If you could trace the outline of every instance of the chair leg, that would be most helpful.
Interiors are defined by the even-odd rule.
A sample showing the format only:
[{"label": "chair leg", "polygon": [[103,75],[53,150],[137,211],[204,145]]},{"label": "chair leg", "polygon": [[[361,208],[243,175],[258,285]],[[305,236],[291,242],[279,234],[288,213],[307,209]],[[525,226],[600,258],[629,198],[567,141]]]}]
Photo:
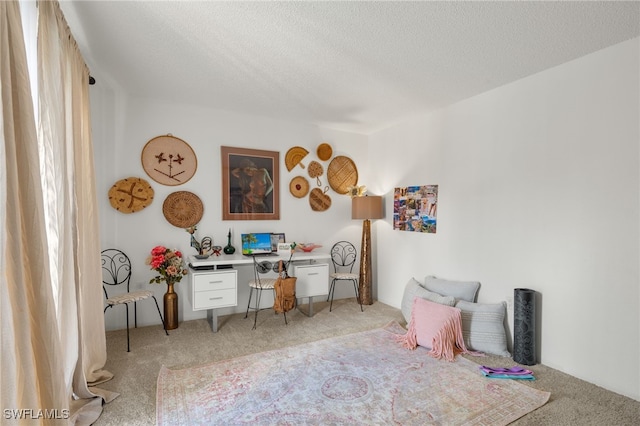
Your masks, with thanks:
[{"label": "chair leg", "polygon": [[257,327],[257,318],[260,304],[261,296],[262,292],[261,289],[256,289],[257,293],[255,300],[256,300],[255,312],[254,319],[254,324],[252,330],[255,330]]},{"label": "chair leg", "polygon": [[129,326],[129,305],[127,304],[125,304],[126,313],[126,317],[127,337],[127,352],[130,352],[130,345]]},{"label": "chair leg", "polygon": [[359,303],[361,308],[361,312],[363,312],[363,309],[361,299],[358,290],[357,282],[354,279],[353,281],[354,287],[356,298],[356,299]]},{"label": "chair leg", "polygon": [[164,320],[161,312],[159,308],[159,305],[155,296],[152,296],[153,300],[154,299],[157,309],[158,312],[162,322],[164,330],[167,336],[169,335],[167,330],[166,328],[166,324]]},{"label": "chair leg", "polygon": [[134,327],[137,328],[137,303],[138,302],[134,301]]},{"label": "chair leg", "polygon": [[330,313],[332,310],[332,306],[335,289],[336,281],[336,279],[332,280],[332,281],[329,294],[330,298]]},{"label": "chair leg", "polygon": [[253,287],[250,287],[249,302],[248,300],[247,310],[245,316],[245,320],[248,316],[248,313],[250,308],[250,304],[253,291]]}]

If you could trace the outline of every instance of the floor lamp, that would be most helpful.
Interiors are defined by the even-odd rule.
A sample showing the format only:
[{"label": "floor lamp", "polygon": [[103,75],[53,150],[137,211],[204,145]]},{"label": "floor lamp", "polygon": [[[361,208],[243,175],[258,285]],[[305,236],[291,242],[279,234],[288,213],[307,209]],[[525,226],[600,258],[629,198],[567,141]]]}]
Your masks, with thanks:
[{"label": "floor lamp", "polygon": [[368,305],[373,304],[372,289],[371,241],[371,219],[383,219],[382,196],[362,196],[352,198],[352,219],[363,219],[363,227],[360,258],[359,291],[360,303]]}]

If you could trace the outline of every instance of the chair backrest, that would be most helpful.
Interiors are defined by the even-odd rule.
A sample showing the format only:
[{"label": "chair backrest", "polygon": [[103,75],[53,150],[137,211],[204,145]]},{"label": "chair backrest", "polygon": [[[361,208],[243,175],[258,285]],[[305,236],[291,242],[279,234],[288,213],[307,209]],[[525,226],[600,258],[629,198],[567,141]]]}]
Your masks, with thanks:
[{"label": "chair backrest", "polygon": [[351,243],[347,241],[339,241],[332,246],[331,253],[331,257],[335,272],[345,272],[348,268],[348,272],[351,273],[356,260],[357,254],[355,246]]},{"label": "chair backrest", "polygon": [[117,249],[104,249],[101,254],[103,288],[106,296],[108,298],[107,292],[104,285],[110,285],[115,286],[123,284],[126,284],[127,292],[129,292],[129,288],[131,275],[131,261],[125,253]]},{"label": "chair backrest", "polygon": [[[260,283],[260,275],[265,274],[269,272],[274,268],[274,264],[267,260],[259,260],[257,256],[253,256],[254,276],[255,282]],[[277,272],[277,262],[275,268],[274,272]]]}]

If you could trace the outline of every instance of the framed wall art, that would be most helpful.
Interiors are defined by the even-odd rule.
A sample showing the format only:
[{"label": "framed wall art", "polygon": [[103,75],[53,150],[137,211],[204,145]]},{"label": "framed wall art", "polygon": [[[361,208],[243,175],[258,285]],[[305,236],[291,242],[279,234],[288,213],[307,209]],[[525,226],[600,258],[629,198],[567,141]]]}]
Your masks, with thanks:
[{"label": "framed wall art", "polygon": [[432,233],[436,233],[437,225],[437,211],[438,185],[425,185],[423,186],[412,186],[395,188],[394,195],[394,230],[415,232]]},{"label": "framed wall art", "polygon": [[223,220],[279,220],[279,152],[221,146],[222,175],[222,192]]}]

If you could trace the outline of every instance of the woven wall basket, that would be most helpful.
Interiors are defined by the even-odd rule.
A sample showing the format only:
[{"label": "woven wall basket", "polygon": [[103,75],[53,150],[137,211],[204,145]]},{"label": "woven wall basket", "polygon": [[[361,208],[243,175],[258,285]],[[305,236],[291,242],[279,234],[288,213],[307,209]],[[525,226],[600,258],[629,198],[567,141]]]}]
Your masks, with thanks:
[{"label": "woven wall basket", "polygon": [[333,190],[340,194],[347,194],[349,187],[357,185],[358,179],[358,172],[355,163],[349,158],[345,156],[336,156],[330,163],[327,170],[327,176],[329,184]]},{"label": "woven wall basket", "polygon": [[203,216],[203,203],[197,195],[187,191],[180,191],[169,194],[163,204],[163,213],[167,221],[176,227],[187,228],[198,224]]}]

